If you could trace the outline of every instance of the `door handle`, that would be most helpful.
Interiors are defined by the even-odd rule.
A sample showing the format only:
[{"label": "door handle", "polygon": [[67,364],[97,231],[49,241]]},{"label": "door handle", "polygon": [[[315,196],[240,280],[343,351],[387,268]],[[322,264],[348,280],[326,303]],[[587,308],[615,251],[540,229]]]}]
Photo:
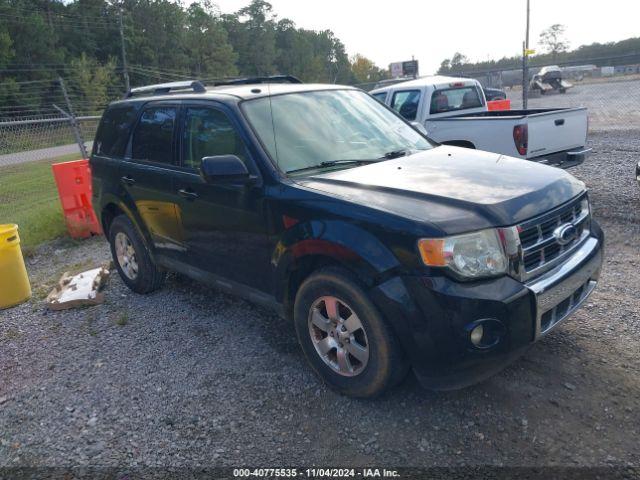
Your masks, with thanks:
[{"label": "door handle", "polygon": [[187,199],[194,199],[198,198],[198,194],[195,192],[189,189],[182,189],[178,190],[178,192],[181,196]]},{"label": "door handle", "polygon": [[124,176],[120,178],[122,182],[128,185],[132,185],[135,184],[135,180],[129,176]]},{"label": "door handle", "polygon": [[565,121],[564,119],[556,119],[554,123],[555,123],[556,126],[560,126],[564,125]]}]

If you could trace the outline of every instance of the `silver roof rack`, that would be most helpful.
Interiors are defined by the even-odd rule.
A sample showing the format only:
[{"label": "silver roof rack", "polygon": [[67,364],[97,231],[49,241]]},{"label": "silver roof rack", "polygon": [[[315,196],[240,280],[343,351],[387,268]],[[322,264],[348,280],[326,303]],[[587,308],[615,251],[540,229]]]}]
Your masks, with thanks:
[{"label": "silver roof rack", "polygon": [[181,81],[137,87],[132,89],[128,92],[126,94],[124,98],[129,98],[136,95],[147,94],[158,95],[170,93],[173,91],[178,91],[191,90],[196,93],[203,93],[207,91],[203,83],[197,80],[190,80],[188,81]]}]

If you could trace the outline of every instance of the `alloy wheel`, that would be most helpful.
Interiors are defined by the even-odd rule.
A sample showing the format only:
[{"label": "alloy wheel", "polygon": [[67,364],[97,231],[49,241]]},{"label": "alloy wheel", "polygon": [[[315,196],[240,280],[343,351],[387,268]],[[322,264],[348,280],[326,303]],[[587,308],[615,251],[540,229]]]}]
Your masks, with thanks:
[{"label": "alloy wheel", "polygon": [[138,273],[138,265],[135,250],[128,236],[122,232],[118,232],[115,237],[114,241],[115,245],[115,250],[118,263],[123,273],[131,280],[136,280]]},{"label": "alloy wheel", "polygon": [[357,314],[343,301],[333,296],[324,296],[317,299],[312,305],[309,312],[308,323],[310,337],[317,353],[328,366],[337,373],[344,376],[355,376],[362,373],[369,360],[369,344],[365,330]]}]

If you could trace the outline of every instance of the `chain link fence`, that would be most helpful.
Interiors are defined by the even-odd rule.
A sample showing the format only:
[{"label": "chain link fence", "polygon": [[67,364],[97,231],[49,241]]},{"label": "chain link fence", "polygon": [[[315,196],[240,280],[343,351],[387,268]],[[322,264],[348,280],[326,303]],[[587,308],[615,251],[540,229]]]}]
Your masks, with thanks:
[{"label": "chain link fence", "polygon": [[65,226],[60,202],[51,167],[53,163],[80,159],[86,156],[92,145],[103,106],[94,102],[89,105],[72,83],[68,90],[62,78],[56,80],[30,81],[19,84],[13,92],[6,93],[4,103],[0,105],[0,223],[18,223],[22,245],[28,247],[64,234]]},{"label": "chain link fence", "polygon": [[6,121],[0,121],[0,223],[14,223],[18,224],[23,247],[29,247],[64,234],[65,226],[57,190],[53,177],[51,165],[56,162],[82,159],[81,149],[77,142],[78,134],[85,140],[84,144],[89,150],[100,118],[96,116],[77,117],[76,122],[64,117],[45,117]]},{"label": "chain link fence", "polygon": [[[63,117],[42,117],[23,120],[0,121],[0,167],[22,163],[47,159],[53,159],[63,155],[76,154],[80,159],[81,151],[76,139],[75,128],[70,119]],[[89,149],[101,116],[86,116],[76,118],[85,146]]]},{"label": "chain link fence", "polygon": [[[557,63],[555,66],[536,64],[534,59],[528,70],[528,108],[560,108],[585,107],[589,110],[590,131],[627,130],[640,129],[640,53],[592,58]],[[511,69],[476,71],[465,71],[455,75],[467,76],[478,79],[484,87],[503,89],[511,101],[511,108],[516,109],[522,108],[522,90],[523,74],[521,68]],[[566,89],[552,89],[543,93],[533,85],[537,75],[541,76],[546,69],[559,70],[563,80],[571,86]]]},{"label": "chain link fence", "polygon": [[[553,91],[542,95],[535,91],[529,92],[528,108],[557,108],[586,107],[588,111],[590,131],[631,130],[640,129],[640,75],[609,78],[575,80],[567,79],[572,86],[563,93]],[[507,96],[511,101],[512,110],[522,108],[522,88],[506,89]]]}]

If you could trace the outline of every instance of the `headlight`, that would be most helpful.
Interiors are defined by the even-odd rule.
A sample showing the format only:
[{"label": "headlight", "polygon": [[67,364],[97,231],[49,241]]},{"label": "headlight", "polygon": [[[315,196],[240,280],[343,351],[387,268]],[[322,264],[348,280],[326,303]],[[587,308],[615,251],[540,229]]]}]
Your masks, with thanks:
[{"label": "headlight", "polygon": [[447,267],[460,276],[471,279],[501,275],[507,272],[508,261],[501,243],[497,230],[491,229],[471,233],[442,238],[428,239],[420,239],[417,244],[422,260],[425,265],[433,267]]}]

